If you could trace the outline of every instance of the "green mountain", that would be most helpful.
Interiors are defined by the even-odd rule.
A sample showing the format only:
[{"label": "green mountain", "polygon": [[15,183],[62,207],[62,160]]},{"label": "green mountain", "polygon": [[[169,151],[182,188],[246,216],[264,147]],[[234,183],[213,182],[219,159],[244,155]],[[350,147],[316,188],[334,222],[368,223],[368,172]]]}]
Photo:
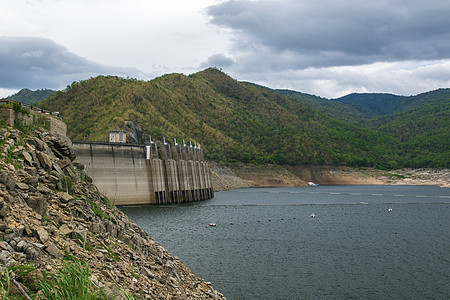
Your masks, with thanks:
[{"label": "green mountain", "polygon": [[450,166],[450,95],[446,100],[440,99],[434,100],[429,103],[423,105],[419,105],[405,111],[376,118],[371,121],[372,128],[376,128],[380,131],[390,135],[402,142],[402,149],[401,154],[413,165],[427,166],[432,162],[437,166],[444,167]]},{"label": "green mountain", "polygon": [[350,105],[337,101],[332,101],[328,99],[315,96],[295,91],[289,90],[279,90],[274,90],[281,94],[290,98],[298,101],[302,104],[319,111],[332,118],[354,123],[363,124],[367,120],[367,116],[362,112],[355,108]]},{"label": "green mountain", "polygon": [[277,91],[315,109],[319,110],[329,116],[342,120],[350,121],[387,134],[393,137],[401,143],[399,155],[410,166],[425,166],[446,167],[450,165],[450,151],[449,147],[450,133],[450,118],[449,113],[450,109],[450,89],[446,88],[407,97],[388,94],[351,94],[335,100],[328,100],[293,91],[279,90]]},{"label": "green mountain", "polygon": [[[81,139],[105,141],[109,130],[113,130],[122,127],[130,120],[144,130],[143,141],[148,141],[147,135],[161,139],[191,140],[201,144],[209,159],[220,161],[236,161],[262,163],[291,164],[325,164],[359,166],[392,167],[407,166],[411,164],[401,156],[403,149],[401,142],[396,138],[385,133],[333,118],[294,99],[285,96],[273,90],[249,83],[239,82],[218,70],[212,68],[187,76],[180,74],[165,75],[150,81],[127,80],[122,78],[101,76],[84,81],[75,82],[64,91],[60,91],[38,104],[46,109],[60,112],[68,126],[68,134],[73,139]],[[435,166],[434,161],[430,161],[429,166]],[[307,98],[314,96],[303,95]]]},{"label": "green mountain", "polygon": [[55,93],[56,93],[56,91],[48,89],[39,89],[34,91],[27,89],[23,89],[18,92],[8,97],[7,98],[15,101],[29,104],[33,104],[42,100],[46,98]]},{"label": "green mountain", "polygon": [[333,100],[350,106],[364,114],[370,118],[374,118],[380,116],[403,112],[408,110],[431,102],[448,100],[450,96],[450,89],[439,89],[434,91],[428,92],[413,96],[401,96],[389,94],[381,94],[375,93],[369,94],[365,93],[361,94],[355,93]]}]

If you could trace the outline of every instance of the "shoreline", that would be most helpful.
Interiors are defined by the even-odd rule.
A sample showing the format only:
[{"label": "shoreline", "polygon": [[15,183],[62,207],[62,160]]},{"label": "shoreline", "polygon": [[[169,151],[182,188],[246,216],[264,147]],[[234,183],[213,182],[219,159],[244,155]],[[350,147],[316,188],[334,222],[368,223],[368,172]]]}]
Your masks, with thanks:
[{"label": "shoreline", "polygon": [[298,187],[309,186],[307,182],[313,182],[322,185],[429,185],[442,187],[446,188],[450,188],[450,169],[411,169],[385,170],[380,170],[369,168],[356,168],[341,166],[285,166],[273,165],[235,164],[221,164],[214,162],[210,162],[212,177],[214,191],[223,191],[241,188],[258,187]]}]

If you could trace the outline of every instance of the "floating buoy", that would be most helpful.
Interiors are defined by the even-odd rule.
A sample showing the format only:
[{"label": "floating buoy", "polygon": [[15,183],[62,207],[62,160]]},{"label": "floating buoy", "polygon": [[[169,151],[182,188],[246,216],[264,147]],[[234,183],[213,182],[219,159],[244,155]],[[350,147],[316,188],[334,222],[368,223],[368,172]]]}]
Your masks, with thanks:
[{"label": "floating buoy", "polygon": [[215,227],[217,225],[214,223],[210,223],[209,226],[211,227]]},{"label": "floating buoy", "polygon": [[313,212],[310,216],[311,218],[315,218],[315,214]]},{"label": "floating buoy", "polygon": [[392,212],[392,208],[388,208],[388,212]]}]

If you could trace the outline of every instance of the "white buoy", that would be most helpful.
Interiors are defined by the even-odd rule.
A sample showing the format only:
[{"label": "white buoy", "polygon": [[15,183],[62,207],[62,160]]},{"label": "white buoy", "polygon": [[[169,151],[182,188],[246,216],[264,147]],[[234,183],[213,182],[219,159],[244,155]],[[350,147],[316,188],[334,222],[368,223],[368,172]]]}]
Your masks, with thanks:
[{"label": "white buoy", "polygon": [[392,208],[388,208],[388,212],[392,212]]},{"label": "white buoy", "polygon": [[310,216],[311,218],[315,218],[315,214],[313,212]]}]

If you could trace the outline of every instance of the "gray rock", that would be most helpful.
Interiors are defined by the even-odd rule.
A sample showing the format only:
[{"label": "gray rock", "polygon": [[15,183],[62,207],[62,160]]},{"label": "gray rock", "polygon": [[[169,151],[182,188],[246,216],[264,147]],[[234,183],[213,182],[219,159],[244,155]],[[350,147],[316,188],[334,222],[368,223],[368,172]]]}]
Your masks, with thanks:
[{"label": "gray rock", "polygon": [[65,192],[58,192],[58,196],[61,202],[66,203],[67,203],[72,200],[73,200],[73,196],[72,196]]},{"label": "gray rock", "polygon": [[26,162],[31,166],[33,163],[33,158],[27,151],[23,151],[22,154]]},{"label": "gray rock", "polygon": [[23,240],[21,240],[14,246],[12,246],[15,251],[20,252],[25,252],[28,248],[29,246],[27,242]]},{"label": "gray rock", "polygon": [[26,256],[29,261],[32,260],[36,260],[36,259],[38,256],[38,251],[32,247],[28,247],[25,251]]},{"label": "gray rock", "polygon": [[0,252],[0,263],[5,266],[9,268],[13,267],[16,262],[12,256],[12,255],[9,251],[5,251],[5,250]]},{"label": "gray rock", "polygon": [[62,169],[64,169],[65,168],[71,164],[71,161],[67,158],[63,158],[65,159],[61,159],[57,161],[58,166]]},{"label": "gray rock", "polygon": [[10,173],[8,171],[4,170],[2,171],[0,171],[0,183],[4,184],[8,190],[12,190],[15,187],[16,183],[14,179]]},{"label": "gray rock", "polygon": [[31,138],[26,141],[26,142],[31,145],[35,147],[35,149],[40,150],[38,151],[43,151],[47,154],[51,154],[51,150],[47,145],[46,143],[39,139],[35,138]]},{"label": "gray rock", "polygon": [[[8,216],[9,214],[10,209],[9,206],[3,206],[0,210],[0,218],[4,219],[4,218]],[[2,229],[2,226],[0,226],[0,229]],[[5,229],[1,230],[4,231],[4,230]],[[6,228],[6,225],[5,226]]]},{"label": "gray rock", "polygon": [[44,245],[49,239],[49,235],[47,231],[42,227],[39,227],[37,230],[37,231],[38,236],[40,240]]},{"label": "gray rock", "polygon": [[40,193],[47,194],[51,193],[51,190],[45,185],[39,185],[37,189]]},{"label": "gray rock", "polygon": [[23,181],[27,184],[33,186],[37,185],[38,181],[38,177],[36,176],[29,176]]},{"label": "gray rock", "polygon": [[42,196],[30,196],[29,198],[25,200],[28,206],[34,210],[36,212],[41,215],[42,215],[47,207],[47,200]]},{"label": "gray rock", "polygon": [[61,258],[65,256],[64,255],[63,252],[56,247],[53,243],[50,243],[48,247],[46,249],[47,252],[53,256],[57,258]]},{"label": "gray rock", "polygon": [[57,172],[59,178],[60,177],[64,176],[64,173],[58,163],[54,164],[53,163],[53,167],[56,172]]},{"label": "gray rock", "polygon": [[37,172],[36,168],[31,166],[25,166],[24,169],[28,174],[32,176],[36,176]]},{"label": "gray rock", "polygon": [[22,190],[28,190],[29,188],[30,187],[26,184],[21,182],[16,182],[17,189],[18,188]]},{"label": "gray rock", "polygon": [[36,243],[32,243],[32,245],[38,249],[42,249],[46,246],[40,243],[34,242]]},{"label": "gray rock", "polygon": [[50,146],[55,153],[57,157],[62,158],[66,157],[73,161],[76,157],[75,153],[72,148],[72,143],[70,139],[66,136],[59,134],[52,134],[47,137],[47,141]]},{"label": "gray rock", "polygon": [[41,165],[46,171],[51,171],[53,165],[51,161],[50,156],[43,152],[38,152],[38,158]]}]

